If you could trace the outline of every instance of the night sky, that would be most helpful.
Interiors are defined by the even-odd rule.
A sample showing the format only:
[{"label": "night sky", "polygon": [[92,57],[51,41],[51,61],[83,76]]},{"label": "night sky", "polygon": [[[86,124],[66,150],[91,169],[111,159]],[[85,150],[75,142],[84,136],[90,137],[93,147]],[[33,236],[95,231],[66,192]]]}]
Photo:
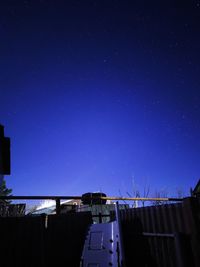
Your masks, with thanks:
[{"label": "night sky", "polygon": [[109,195],[119,195],[119,190],[125,197],[127,192],[133,194],[133,179],[138,189],[142,191],[145,185],[150,185],[151,195],[157,190],[166,190],[170,196],[176,194],[176,188],[183,190],[185,194],[189,193],[190,187],[194,187],[200,176],[200,54],[200,1],[148,1],[104,0],[94,1],[90,0],[20,1],[1,0],[0,5],[0,123],[5,126],[5,135],[11,137],[12,167],[12,175],[6,177],[8,187],[13,189],[13,195],[77,195],[90,191],[101,191]]}]

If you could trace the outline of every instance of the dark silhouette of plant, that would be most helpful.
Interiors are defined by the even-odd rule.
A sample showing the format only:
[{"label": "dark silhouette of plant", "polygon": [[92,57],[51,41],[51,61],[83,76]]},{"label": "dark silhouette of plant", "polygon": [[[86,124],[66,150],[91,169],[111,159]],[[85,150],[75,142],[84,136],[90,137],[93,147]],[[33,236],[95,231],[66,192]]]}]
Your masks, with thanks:
[{"label": "dark silhouette of plant", "polygon": [[[140,197],[143,198],[148,198],[149,196],[150,190],[150,186],[146,184],[145,185],[143,189],[143,194],[141,194],[137,187],[134,178],[132,181],[132,194],[131,194],[128,192],[126,192],[129,197],[140,198]],[[133,207],[136,208],[139,206],[138,201],[139,200],[135,200],[134,202],[133,200]],[[145,201],[143,200],[140,202],[142,203],[142,207],[146,206],[145,205]]]},{"label": "dark silhouette of plant", "polygon": [[[10,196],[12,192],[12,189],[8,189],[6,185],[6,181],[3,179],[1,184],[0,187],[0,196]],[[6,200],[0,200],[0,204],[10,204],[11,202],[12,201]]]}]

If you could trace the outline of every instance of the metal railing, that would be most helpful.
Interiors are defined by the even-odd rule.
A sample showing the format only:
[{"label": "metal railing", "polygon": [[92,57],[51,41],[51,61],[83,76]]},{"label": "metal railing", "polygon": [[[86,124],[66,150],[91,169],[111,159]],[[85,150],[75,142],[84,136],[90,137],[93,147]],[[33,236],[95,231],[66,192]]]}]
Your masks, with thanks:
[{"label": "metal railing", "polygon": [[[0,200],[55,200],[56,204],[56,214],[59,215],[61,210],[61,200],[82,200],[82,196],[0,196]],[[127,197],[109,196],[103,197],[105,196],[97,197],[92,196],[91,199],[91,203],[93,198],[93,200],[99,199],[97,200],[108,200],[115,201],[113,200],[120,201],[118,200],[127,201],[156,201],[161,202],[159,201],[168,202],[166,201],[173,202],[178,202],[183,200],[183,198],[154,198],[134,197]]]}]

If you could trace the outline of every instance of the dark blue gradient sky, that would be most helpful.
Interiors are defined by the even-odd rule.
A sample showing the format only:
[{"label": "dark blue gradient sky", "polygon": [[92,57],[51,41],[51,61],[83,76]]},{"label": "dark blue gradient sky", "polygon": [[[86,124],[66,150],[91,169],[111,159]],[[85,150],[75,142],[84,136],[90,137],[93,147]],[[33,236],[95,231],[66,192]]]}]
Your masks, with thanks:
[{"label": "dark blue gradient sky", "polygon": [[128,190],[132,194],[132,180],[135,179],[138,189],[142,190],[145,185],[150,185],[152,196],[156,190],[165,190],[171,195],[176,194],[176,187],[181,188],[187,195],[190,187],[194,186],[200,176],[200,66],[200,1],[150,1],[108,1],[76,1],[19,1],[2,0],[0,6],[0,121],[5,127],[5,134],[11,137],[12,145],[12,175],[5,178],[8,186],[12,188],[15,195],[40,194],[76,195],[89,191],[102,191],[111,195],[118,194],[120,189],[124,196]]}]

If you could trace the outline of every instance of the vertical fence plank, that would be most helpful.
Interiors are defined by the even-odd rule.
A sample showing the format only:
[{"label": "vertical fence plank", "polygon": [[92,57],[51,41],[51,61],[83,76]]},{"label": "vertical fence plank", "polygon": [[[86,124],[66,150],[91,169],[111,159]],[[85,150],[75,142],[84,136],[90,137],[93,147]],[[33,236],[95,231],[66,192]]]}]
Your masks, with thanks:
[{"label": "vertical fence plank", "polygon": [[193,253],[195,267],[196,267],[200,266],[200,206],[197,199],[191,198],[186,198],[183,203],[183,215],[185,223],[186,231],[186,232],[190,237],[192,249],[192,253]]}]

